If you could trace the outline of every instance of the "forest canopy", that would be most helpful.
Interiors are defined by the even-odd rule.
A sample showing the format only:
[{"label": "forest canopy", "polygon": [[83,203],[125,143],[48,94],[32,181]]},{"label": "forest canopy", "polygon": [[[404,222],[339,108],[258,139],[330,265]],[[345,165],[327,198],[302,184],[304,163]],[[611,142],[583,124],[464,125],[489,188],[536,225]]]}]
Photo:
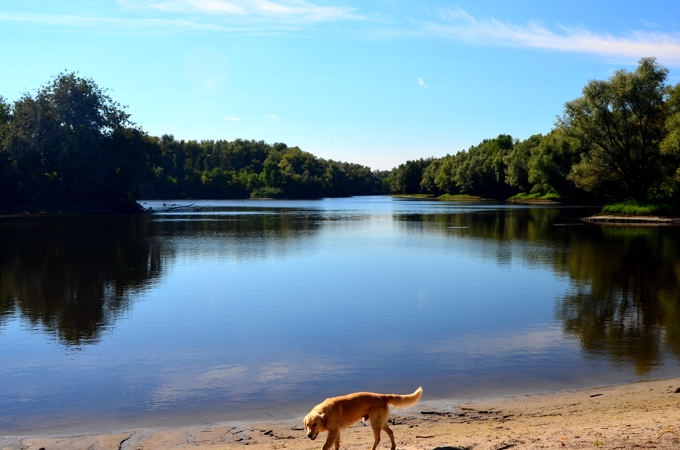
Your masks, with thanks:
[{"label": "forest canopy", "polygon": [[520,194],[564,201],[612,202],[630,200],[670,205],[676,212],[680,203],[680,86],[667,84],[668,70],[651,58],[642,58],[635,71],[618,70],[608,81],[592,80],[583,89],[581,97],[567,102],[553,129],[545,135],[538,134],[521,141],[505,133],[444,157],[407,161],[390,171],[377,172],[358,164],[321,159],[297,147],[252,140],[176,140],[172,135],[150,136],[132,122],[123,108],[92,80],[73,73],[62,73],[32,94],[25,94],[12,104],[0,96],[0,212],[40,211],[127,212],[141,209],[136,199],[229,198],[312,198],[382,194],[470,195],[501,200]]}]

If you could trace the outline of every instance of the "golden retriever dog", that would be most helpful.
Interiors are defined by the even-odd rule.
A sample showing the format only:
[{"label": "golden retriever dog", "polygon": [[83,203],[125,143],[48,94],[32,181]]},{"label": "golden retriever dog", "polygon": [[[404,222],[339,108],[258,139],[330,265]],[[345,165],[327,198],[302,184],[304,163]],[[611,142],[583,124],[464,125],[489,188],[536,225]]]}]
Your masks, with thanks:
[{"label": "golden retriever dog", "polygon": [[369,393],[371,392],[359,392],[337,397],[328,398],[313,408],[304,419],[305,432],[310,439],[315,440],[319,433],[327,430],[328,434],[326,441],[323,446],[323,450],[328,450],[333,446],[338,450],[340,443],[340,430],[348,427],[361,419],[369,421],[374,434],[373,450],[379,445],[381,431],[384,430],[390,439],[392,450],[396,448],[393,432],[387,424],[389,413],[389,405],[397,407],[406,407],[417,403],[423,391],[421,386],[416,391],[408,395]]}]

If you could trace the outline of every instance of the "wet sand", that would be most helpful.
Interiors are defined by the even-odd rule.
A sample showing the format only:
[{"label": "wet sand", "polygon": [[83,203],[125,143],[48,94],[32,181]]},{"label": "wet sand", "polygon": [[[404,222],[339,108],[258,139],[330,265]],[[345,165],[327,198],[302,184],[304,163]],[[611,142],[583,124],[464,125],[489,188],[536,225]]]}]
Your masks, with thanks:
[{"label": "wet sand", "polygon": [[[399,449],[430,449],[445,450],[468,449],[639,449],[643,448],[680,449],[680,378],[675,378],[591,389],[451,404],[441,401],[428,401],[426,385],[424,400],[419,405],[403,410],[393,410],[390,421]],[[108,434],[59,437],[28,436],[22,437],[0,436],[0,449],[22,450],[95,449],[226,449],[230,448],[256,450],[289,449],[320,449],[325,439],[325,432],[314,442],[306,438],[300,422],[302,417],[276,423],[225,423],[208,426],[190,426],[167,429],[134,429]],[[364,449],[372,446],[372,433],[369,427],[359,423],[342,432],[341,449]],[[389,439],[384,435],[378,449],[389,449]]]}]

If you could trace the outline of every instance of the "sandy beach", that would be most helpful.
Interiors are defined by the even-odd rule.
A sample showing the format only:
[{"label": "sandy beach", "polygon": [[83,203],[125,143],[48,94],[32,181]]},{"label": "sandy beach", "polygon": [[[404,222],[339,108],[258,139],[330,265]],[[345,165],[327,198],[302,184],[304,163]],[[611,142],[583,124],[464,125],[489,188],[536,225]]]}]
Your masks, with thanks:
[{"label": "sandy beach", "polygon": [[[420,404],[406,410],[393,410],[390,421],[399,449],[436,449],[441,450],[474,449],[631,449],[651,448],[662,449],[680,449],[680,378],[674,378],[583,390],[450,404],[443,401],[428,401],[426,395]],[[315,441],[306,439],[300,422],[302,417],[278,423],[225,423],[208,426],[191,426],[168,429],[135,429],[109,434],[60,437],[27,436],[23,437],[0,436],[0,448],[13,450],[102,449],[215,449],[238,448],[255,450],[288,449],[320,449],[325,439],[325,433]],[[370,428],[360,422],[343,432],[341,449],[369,449],[373,441]],[[389,448],[389,440],[384,435],[379,448]]]}]

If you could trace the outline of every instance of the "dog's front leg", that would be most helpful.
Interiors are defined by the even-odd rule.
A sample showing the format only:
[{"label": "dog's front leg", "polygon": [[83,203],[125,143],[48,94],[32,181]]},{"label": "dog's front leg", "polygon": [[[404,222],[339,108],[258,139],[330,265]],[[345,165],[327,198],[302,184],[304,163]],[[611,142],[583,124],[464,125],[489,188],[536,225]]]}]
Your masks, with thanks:
[{"label": "dog's front leg", "polygon": [[335,430],[329,430],[327,438],[322,448],[324,450],[329,450],[333,445],[335,448],[335,450],[339,450],[340,439],[340,435],[339,431]]}]

